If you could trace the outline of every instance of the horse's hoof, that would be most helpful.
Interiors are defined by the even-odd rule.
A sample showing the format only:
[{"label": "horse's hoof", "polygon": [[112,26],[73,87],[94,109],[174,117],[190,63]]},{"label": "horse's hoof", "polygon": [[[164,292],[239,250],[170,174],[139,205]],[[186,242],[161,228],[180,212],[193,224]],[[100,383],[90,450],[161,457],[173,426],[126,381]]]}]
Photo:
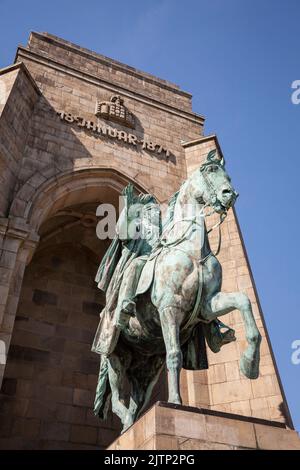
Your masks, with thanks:
[{"label": "horse's hoof", "polygon": [[132,426],[133,422],[127,422],[129,423],[125,423],[123,426],[121,433],[122,434],[127,431],[128,428]]},{"label": "horse's hoof", "polygon": [[170,398],[168,399],[168,403],[176,404],[178,405],[182,405],[182,401],[180,397],[176,397],[178,398]]},{"label": "horse's hoof", "polygon": [[257,379],[259,375],[259,359],[250,359],[244,354],[243,354],[240,360],[240,369],[243,374],[248,378],[254,380],[252,379]]}]

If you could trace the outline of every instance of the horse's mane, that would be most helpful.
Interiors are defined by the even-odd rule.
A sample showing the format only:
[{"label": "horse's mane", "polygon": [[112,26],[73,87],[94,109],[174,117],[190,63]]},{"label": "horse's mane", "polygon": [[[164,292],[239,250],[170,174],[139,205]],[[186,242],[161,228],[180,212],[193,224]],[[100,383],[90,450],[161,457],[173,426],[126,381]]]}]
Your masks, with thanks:
[{"label": "horse's mane", "polygon": [[163,224],[163,230],[165,230],[169,224],[173,221],[174,215],[175,207],[179,193],[181,188],[179,190],[172,195],[168,202],[168,206],[165,220]]},{"label": "horse's mane", "polygon": [[189,180],[185,180],[181,185],[178,191],[173,194],[170,198],[168,202],[168,206],[165,219],[163,223],[163,233],[167,227],[170,225],[174,218],[175,207],[179,194],[183,188],[183,187],[187,185],[188,181]]}]

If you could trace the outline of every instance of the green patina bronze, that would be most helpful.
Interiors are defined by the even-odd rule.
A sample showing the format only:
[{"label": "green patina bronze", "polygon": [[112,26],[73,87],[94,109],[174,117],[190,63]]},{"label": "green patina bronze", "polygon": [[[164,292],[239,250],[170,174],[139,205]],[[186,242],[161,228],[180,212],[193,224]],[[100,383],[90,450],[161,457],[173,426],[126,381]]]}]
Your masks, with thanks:
[{"label": "green patina bronze", "polygon": [[[181,404],[179,380],[181,368],[196,370],[207,369],[206,343],[213,352],[218,352],[223,345],[235,340],[234,331],[222,323],[218,318],[238,308],[243,318],[248,345],[240,360],[241,371],[247,378],[256,379],[259,373],[259,354],[261,337],[253,315],[250,301],[243,292],[221,293],[222,275],[221,265],[210,247],[206,225],[207,210],[220,214],[220,224],[225,217],[228,210],[235,202],[237,195],[225,170],[224,161],[219,159],[215,151],[211,151],[202,166],[192,174],[170,200],[167,213],[163,224],[158,204],[152,195],[136,195],[131,184],[124,191],[126,205],[119,218],[115,237],[101,263],[96,278],[99,288],[106,293],[106,305],[101,314],[92,350],[101,355],[100,370],[95,401],[95,414],[104,420],[111,401],[113,411],[121,419],[124,431],[139,417],[147,405],[154,387],[165,364],[168,370],[169,402]],[[139,207],[138,229],[142,236],[136,239],[127,232],[128,222],[136,219],[135,207]]]}]

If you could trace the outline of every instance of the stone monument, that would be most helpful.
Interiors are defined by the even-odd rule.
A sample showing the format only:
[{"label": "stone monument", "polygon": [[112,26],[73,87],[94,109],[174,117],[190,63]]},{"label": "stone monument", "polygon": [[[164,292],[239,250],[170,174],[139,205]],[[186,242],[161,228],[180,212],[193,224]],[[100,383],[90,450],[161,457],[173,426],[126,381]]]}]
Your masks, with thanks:
[{"label": "stone monument", "polygon": [[[14,63],[0,71],[0,381],[0,449],[99,449],[117,445],[139,446],[163,446],[161,438],[169,427],[169,444],[192,438],[225,444],[225,434],[233,436],[233,415],[239,416],[240,429],[252,428],[262,448],[261,419],[275,424],[267,428],[274,445],[285,445],[294,433],[292,423],[235,210],[233,206],[235,197],[231,183],[227,181],[222,150],[216,135],[204,135],[205,118],[192,110],[192,95],[174,84],[47,33],[31,32],[27,44],[18,46]],[[99,376],[99,355],[90,351],[102,310],[102,319],[108,326],[99,328],[93,347],[105,358],[110,349],[115,352],[114,367],[123,372],[128,364],[118,365],[120,348],[130,349],[126,331],[135,325],[140,339],[139,321],[149,317],[149,334],[160,339],[149,346],[157,345],[157,357],[150,360],[151,368],[140,367],[137,375],[131,367],[132,380],[142,381],[143,373],[148,381],[147,390],[139,389],[124,424],[135,423],[121,435],[120,420],[109,410],[105,422],[94,416],[94,398]],[[146,232],[143,240],[132,240],[120,235],[112,242],[96,238],[96,227],[103,215],[95,215],[99,204],[111,204],[120,217],[119,198],[125,190],[129,206],[143,207],[141,228]],[[248,338],[252,345],[249,350],[241,311],[235,309],[222,318],[219,309],[202,313],[204,321],[199,323],[196,298],[203,299],[206,284],[212,286],[205,271],[209,263],[215,263],[213,274],[222,266],[222,293],[240,292],[238,300],[246,321]],[[103,359],[95,411],[105,414],[113,368]],[[189,255],[175,249],[177,237],[198,237],[200,242],[206,240],[208,231],[209,244],[199,245],[194,259],[205,262],[200,270],[192,267]],[[162,305],[164,299],[174,300],[174,292],[159,297],[164,282],[177,273],[176,286],[183,279],[181,269],[185,265],[189,276],[178,296],[183,305]],[[171,371],[168,397],[165,384],[167,380],[164,369],[152,393],[148,408],[156,401],[163,405],[143,410],[151,390],[150,375],[153,384],[165,360],[160,325],[166,330],[165,339],[169,350],[168,365]],[[172,228],[172,219],[177,221],[188,184],[191,190],[188,196],[196,209],[210,201],[213,208],[204,207],[205,219],[192,211],[188,215],[189,220]],[[154,264],[154,278],[160,279],[156,299],[150,299],[145,292],[135,298],[135,287],[146,291]],[[196,435],[186,425],[186,415],[191,422],[205,423],[206,434]],[[213,434],[212,419],[224,423],[224,412],[229,428],[223,427],[223,437]],[[250,301],[255,323],[261,337],[259,375],[255,380],[244,376],[257,376],[259,338],[246,298]],[[125,298],[116,306],[111,281],[121,288]],[[201,202],[199,188],[205,187],[210,180],[217,194],[214,202],[213,191],[206,191]],[[204,259],[210,246],[213,253],[218,253],[219,229],[222,241],[218,256]],[[108,299],[118,308],[107,311]],[[180,256],[180,270],[172,264]],[[171,316],[174,321],[170,330],[166,327]],[[285,432],[286,438],[278,439],[279,432]],[[100,263],[97,279],[100,289],[94,281]],[[103,342],[103,331],[110,332]],[[116,321],[112,328],[110,313]],[[165,404],[169,398],[177,404]],[[126,264],[126,278],[121,275]],[[183,433],[182,421],[189,435]],[[124,398],[114,396],[115,403]],[[145,299],[145,312],[140,306]],[[132,361],[137,358],[135,347]]]}]

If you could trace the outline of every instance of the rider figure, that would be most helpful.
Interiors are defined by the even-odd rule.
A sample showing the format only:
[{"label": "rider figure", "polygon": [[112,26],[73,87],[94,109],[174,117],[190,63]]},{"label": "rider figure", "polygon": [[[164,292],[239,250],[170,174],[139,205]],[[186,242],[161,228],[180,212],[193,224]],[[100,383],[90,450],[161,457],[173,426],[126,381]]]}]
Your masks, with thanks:
[{"label": "rider figure", "polygon": [[132,221],[134,225],[135,236],[140,240],[139,249],[139,256],[132,260],[124,272],[119,293],[119,297],[116,315],[116,324],[120,329],[124,329],[128,325],[130,318],[136,314],[136,305],[134,300],[137,287],[141,272],[147,260],[157,243],[161,234],[161,213],[156,200],[152,195],[145,195],[140,198],[141,204],[139,210],[138,218]]}]

